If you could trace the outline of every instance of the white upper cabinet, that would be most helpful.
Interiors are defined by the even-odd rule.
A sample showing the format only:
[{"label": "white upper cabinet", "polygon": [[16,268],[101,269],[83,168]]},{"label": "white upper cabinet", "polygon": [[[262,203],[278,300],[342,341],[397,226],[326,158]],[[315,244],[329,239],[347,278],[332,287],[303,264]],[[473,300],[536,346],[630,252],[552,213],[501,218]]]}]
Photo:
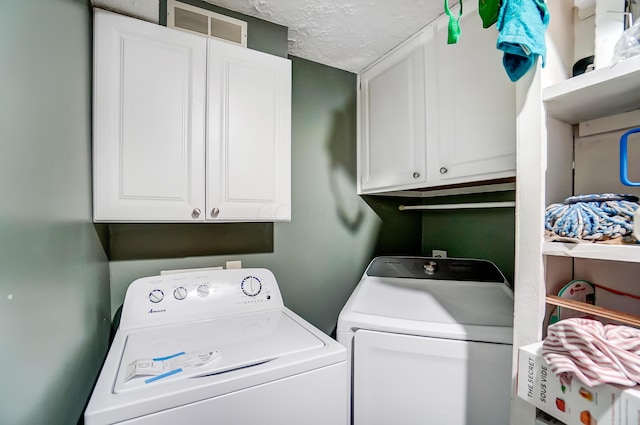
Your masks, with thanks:
[{"label": "white upper cabinet", "polygon": [[359,76],[360,84],[359,98],[360,127],[358,165],[359,175],[359,193],[366,193],[416,185],[425,185],[426,181],[425,144],[426,136],[425,109],[425,48],[427,41],[427,33],[422,33],[415,37]]},{"label": "white upper cabinet", "polygon": [[278,57],[209,39],[208,59],[207,202],[207,218],[259,220],[291,220],[290,132],[291,67],[289,61]]},{"label": "white upper cabinet", "polygon": [[[428,93],[436,94],[427,98],[427,157],[428,181],[430,186],[462,183],[502,178],[515,176],[516,128],[515,84],[510,81],[502,65],[502,52],[496,48],[497,32],[495,25],[485,30],[477,10],[477,3],[466,2],[460,23],[461,35],[457,44],[447,44],[448,18],[445,14],[436,20],[434,42],[437,54],[428,61],[437,67],[437,79],[427,79]],[[457,16],[458,12],[457,6],[452,12]]]},{"label": "white upper cabinet", "polygon": [[94,221],[110,222],[276,221],[290,219],[290,61],[233,45],[95,9],[94,93]]},{"label": "white upper cabinet", "polygon": [[96,9],[94,32],[94,141],[93,145],[94,217],[96,221],[179,220],[191,219],[194,210],[204,208],[204,164],[206,68],[206,39]]},{"label": "white upper cabinet", "polygon": [[433,187],[463,183],[487,181],[515,176],[515,124],[516,120],[515,87],[509,80],[502,66],[502,54],[496,48],[496,28],[484,29],[475,4],[465,5],[465,11],[461,20],[462,34],[458,43],[453,45],[447,44],[447,15],[442,16],[360,74],[359,110],[360,124],[358,159],[359,193],[376,193],[390,191]]}]

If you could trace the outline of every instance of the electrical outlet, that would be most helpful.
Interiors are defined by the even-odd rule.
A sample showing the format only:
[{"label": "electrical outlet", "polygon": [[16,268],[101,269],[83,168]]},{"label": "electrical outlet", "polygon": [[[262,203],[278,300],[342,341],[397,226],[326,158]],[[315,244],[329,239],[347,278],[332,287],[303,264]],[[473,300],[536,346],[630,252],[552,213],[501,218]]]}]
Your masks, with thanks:
[{"label": "electrical outlet", "polygon": [[237,261],[226,261],[226,269],[241,269],[242,267],[241,261],[239,260]]},{"label": "electrical outlet", "polygon": [[443,250],[432,250],[432,257],[441,258],[446,258],[447,256],[447,251]]}]

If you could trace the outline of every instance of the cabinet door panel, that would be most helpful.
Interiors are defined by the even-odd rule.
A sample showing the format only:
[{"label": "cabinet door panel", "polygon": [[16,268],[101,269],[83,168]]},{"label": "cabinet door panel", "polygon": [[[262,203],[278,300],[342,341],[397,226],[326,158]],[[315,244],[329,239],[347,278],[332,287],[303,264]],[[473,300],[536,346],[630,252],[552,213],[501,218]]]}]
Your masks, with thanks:
[{"label": "cabinet door panel", "polygon": [[[184,51],[167,51],[164,46],[150,46],[148,42],[133,39],[126,40],[122,55],[123,64],[122,73],[122,128],[120,144],[121,154],[121,174],[122,196],[126,198],[159,198],[163,197],[179,199],[186,189],[184,176],[185,164],[188,160],[187,139],[183,133],[188,127],[184,122],[184,91],[187,75]],[[180,84],[163,84],[164,81],[178,81]],[[159,144],[163,149],[155,149]],[[156,70],[150,75],[150,69]],[[162,99],[171,100],[165,103]],[[163,86],[162,92],[157,90]]]},{"label": "cabinet door panel", "polygon": [[278,110],[278,96],[274,73],[264,72],[259,66],[251,67],[244,64],[229,62],[228,67],[227,93],[228,97],[225,113],[228,123],[225,141],[226,152],[225,165],[229,171],[226,188],[229,199],[240,200],[273,201],[276,193],[276,155],[278,151],[278,136],[276,114]]},{"label": "cabinet door panel", "polygon": [[220,221],[235,220],[267,221],[291,219],[290,166],[291,65],[289,60],[246,49],[242,49],[222,43],[210,40],[208,58],[207,207],[207,219]]},{"label": "cabinet door panel", "polygon": [[94,215],[95,221],[193,221],[192,210],[204,207],[204,106],[206,41],[199,37],[129,18],[96,10],[95,40],[94,113]]},{"label": "cabinet door panel", "polygon": [[477,11],[477,4],[465,5],[461,26],[462,31],[459,43],[447,45],[448,16],[444,15],[436,21],[436,61],[438,72],[437,88],[433,81],[429,83],[432,90],[438,93],[437,98],[428,98],[427,116],[436,118],[433,126],[429,125],[428,136],[429,144],[427,150],[429,179],[434,185],[457,183],[515,176],[515,125],[516,119],[515,86],[508,78],[502,66],[502,53],[496,47],[497,31],[494,27],[484,29]]},{"label": "cabinet door panel", "polygon": [[426,34],[421,34],[411,41],[360,75],[360,109],[361,131],[359,139],[359,167],[360,171],[359,192],[364,193],[375,191],[420,186],[426,181],[425,156],[425,91],[425,55],[424,48]]}]

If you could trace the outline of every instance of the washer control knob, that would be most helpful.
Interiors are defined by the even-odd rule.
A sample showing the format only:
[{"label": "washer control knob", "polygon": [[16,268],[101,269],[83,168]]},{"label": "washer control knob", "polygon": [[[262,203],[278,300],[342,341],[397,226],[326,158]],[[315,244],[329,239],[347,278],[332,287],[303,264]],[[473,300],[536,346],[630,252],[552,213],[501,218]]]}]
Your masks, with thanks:
[{"label": "washer control knob", "polygon": [[197,287],[197,295],[202,298],[206,298],[209,294],[210,290],[208,285],[204,284],[201,285]]},{"label": "washer control knob", "polygon": [[242,280],[241,284],[241,288],[244,294],[251,297],[255,297],[261,292],[262,288],[262,283],[257,277],[253,276],[247,276]]},{"label": "washer control knob", "polygon": [[158,303],[163,300],[164,296],[164,294],[162,290],[158,289],[153,289],[149,294],[149,300],[154,303]]},{"label": "washer control knob", "polygon": [[437,263],[434,261],[429,261],[429,263],[424,265],[424,269],[426,274],[433,275],[435,272],[437,267]]},{"label": "washer control knob", "polygon": [[181,286],[181,287],[176,288],[173,293],[175,299],[179,300],[183,300],[187,297],[188,293],[187,289],[186,288]]}]

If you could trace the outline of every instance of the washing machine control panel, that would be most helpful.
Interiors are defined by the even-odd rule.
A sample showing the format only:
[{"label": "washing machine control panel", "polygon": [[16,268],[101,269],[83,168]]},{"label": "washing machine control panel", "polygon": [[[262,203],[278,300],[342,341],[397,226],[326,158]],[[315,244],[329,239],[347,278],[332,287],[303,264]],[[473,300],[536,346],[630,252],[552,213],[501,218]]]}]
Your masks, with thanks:
[{"label": "washing machine control panel", "polygon": [[129,329],[221,317],[233,314],[249,313],[258,311],[284,308],[283,301],[275,277],[268,269],[247,269],[213,270],[146,277],[134,281],[129,287],[125,297],[120,324],[121,329]]},{"label": "washing machine control panel", "polygon": [[374,258],[365,272],[368,277],[381,277],[414,279],[491,282],[507,283],[506,279],[497,266],[488,260],[459,258],[411,257],[383,256]]}]

